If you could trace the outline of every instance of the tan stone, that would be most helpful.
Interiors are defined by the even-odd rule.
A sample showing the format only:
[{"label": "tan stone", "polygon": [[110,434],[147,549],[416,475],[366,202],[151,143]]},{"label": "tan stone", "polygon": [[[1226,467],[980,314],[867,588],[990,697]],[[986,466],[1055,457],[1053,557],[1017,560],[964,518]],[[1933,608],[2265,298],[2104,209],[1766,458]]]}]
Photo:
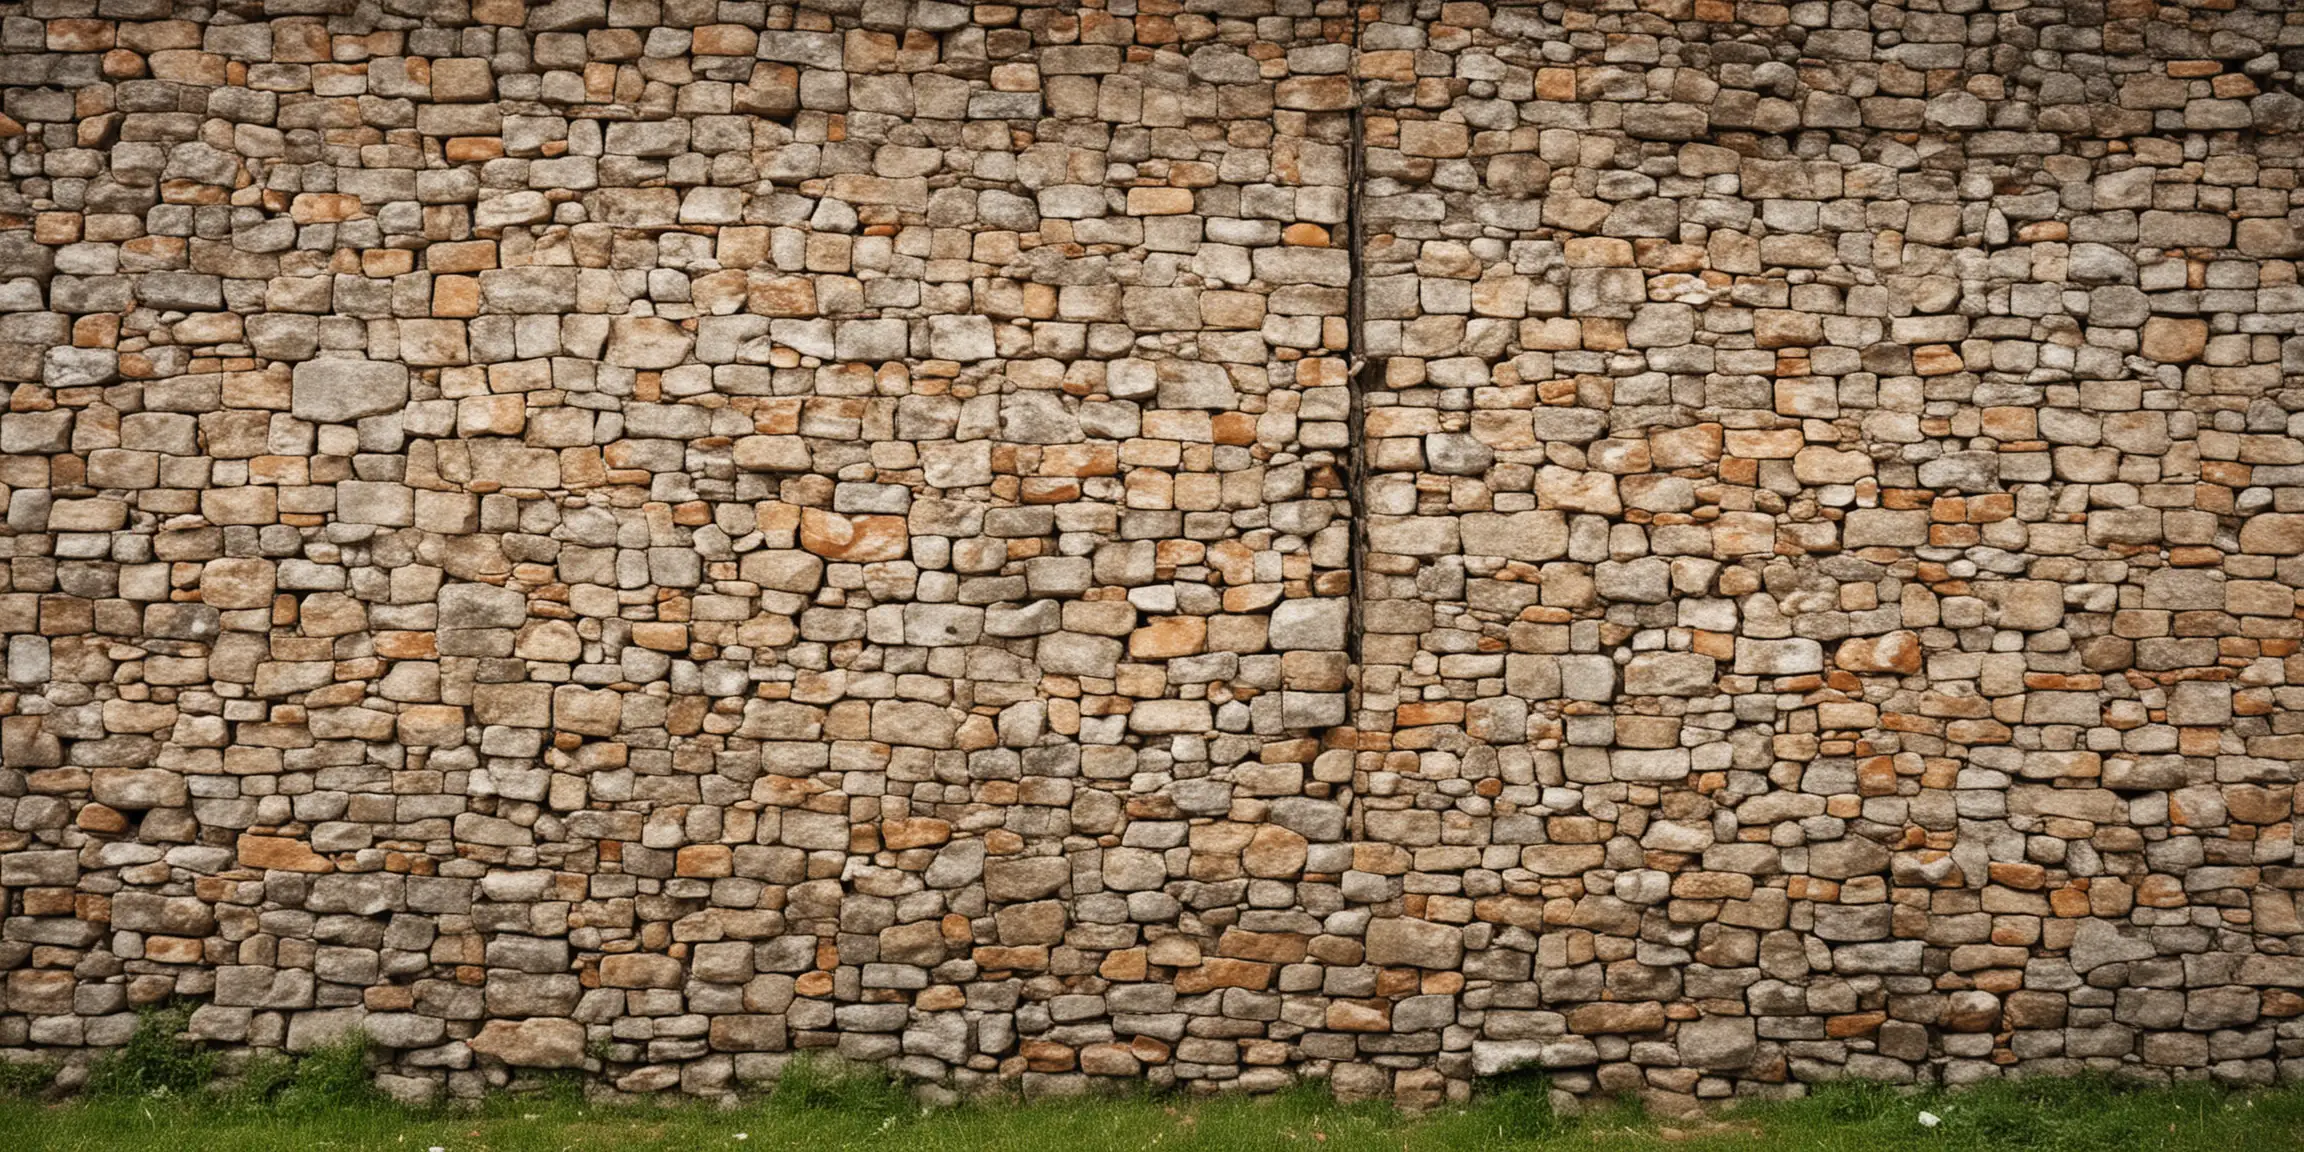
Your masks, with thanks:
[{"label": "tan stone", "polygon": [[1131,216],[1147,216],[1185,214],[1193,211],[1194,203],[1192,191],[1185,188],[1140,187],[1128,189],[1127,210]]},{"label": "tan stone", "polygon": [[403,709],[397,721],[398,738],[404,744],[439,747],[463,744],[466,735],[463,708],[449,705],[417,705]]},{"label": "tan stone", "polygon": [[536,1018],[521,1020],[489,1020],[469,1043],[473,1051],[517,1067],[557,1068],[577,1068],[585,1064],[585,1028],[571,1019]]},{"label": "tan stone", "polygon": [[1921,671],[1923,652],[1919,637],[1915,632],[1901,630],[1876,637],[1855,637],[1842,642],[1836,650],[1834,660],[1837,667],[1858,672],[1892,672],[1908,674]]},{"label": "tan stone", "polygon": [[202,573],[200,586],[203,602],[214,608],[225,609],[263,608],[270,606],[274,590],[274,566],[270,561],[257,559],[220,559],[207,562]]},{"label": "tan stone", "polygon": [[1158,617],[1131,633],[1129,639],[1129,655],[1138,659],[1159,659],[1196,654],[1204,649],[1208,630],[1206,618],[1187,616]]},{"label": "tan stone", "polygon": [[326,873],[334,870],[334,862],[314,852],[304,841],[283,837],[243,834],[237,842],[238,860],[242,867],[309,873]]},{"label": "tan stone", "polygon": [[2208,326],[2205,320],[2154,316],[2147,319],[2142,331],[2142,352],[2146,357],[2164,362],[2186,362],[2197,359],[2205,349],[2208,341]]},{"label": "tan stone", "polygon": [[857,562],[893,560],[905,555],[909,534],[903,517],[882,515],[852,516],[811,508],[802,509],[800,525],[800,545],[808,551],[830,559]]},{"label": "tan stone", "polygon": [[1307,842],[1303,836],[1276,825],[1265,825],[1259,828],[1243,854],[1243,865],[1249,875],[1261,877],[1290,877],[1301,873],[1306,860]]}]

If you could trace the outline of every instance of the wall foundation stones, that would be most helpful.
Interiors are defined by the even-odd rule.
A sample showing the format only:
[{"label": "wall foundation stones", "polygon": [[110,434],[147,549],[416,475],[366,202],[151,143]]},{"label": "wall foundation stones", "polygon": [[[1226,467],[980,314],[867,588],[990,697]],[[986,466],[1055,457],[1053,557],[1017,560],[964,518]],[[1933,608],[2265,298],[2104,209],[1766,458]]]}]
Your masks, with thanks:
[{"label": "wall foundation stones", "polygon": [[0,1058],[65,1060],[69,1084],[152,1003],[193,1000],[192,1035],[223,1049],[307,1051],[359,1028],[395,1095],[469,1098],[535,1069],[582,1069],[628,1093],[735,1091],[816,1050],[889,1066],[940,1100],[1002,1086],[1060,1095],[1108,1078],[1259,1092],[1307,1079],[1414,1104],[1464,1097],[1476,1077],[1532,1064],[1570,1093],[1639,1092],[1667,1111],[1842,1078],[1943,1082],[2082,1070],[2259,1084],[2304,1075],[2299,773],[2304,773],[2304,17],[2282,0],[2174,6],[2046,0],[1564,2],[663,0],[31,0],[0,5],[0,642]]}]

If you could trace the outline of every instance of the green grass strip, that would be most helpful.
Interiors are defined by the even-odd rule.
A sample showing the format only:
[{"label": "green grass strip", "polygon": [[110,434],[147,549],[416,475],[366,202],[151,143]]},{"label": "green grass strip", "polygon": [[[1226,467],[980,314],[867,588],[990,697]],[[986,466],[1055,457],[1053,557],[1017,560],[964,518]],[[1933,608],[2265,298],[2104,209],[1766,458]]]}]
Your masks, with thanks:
[{"label": "green grass strip", "polygon": [[1743,1152],[2188,1152],[2304,1149],[2304,1086],[2240,1093],[2199,1084],[2139,1088],[2102,1080],[2040,1080],[1994,1083],[1959,1092],[1902,1092],[1874,1085],[1832,1085],[1801,1101],[1733,1106],[1701,1121],[1654,1119],[1625,1104],[1570,1118],[1555,1116],[1540,1085],[1506,1086],[1465,1105],[1409,1116],[1382,1104],[1338,1105],[1315,1087],[1266,1098],[1094,1097],[923,1110],[893,1087],[867,1077],[799,1076],[783,1090],[731,1109],[702,1101],[603,1104],[585,1101],[571,1083],[542,1092],[501,1094],[474,1108],[406,1109],[353,1094],[337,1105],[284,1090],[268,1096],[209,1090],[50,1103],[24,1098],[0,1100],[0,1148],[13,1152],[630,1152],[825,1152],[892,1149],[907,1152],[1241,1152],[1288,1149],[1352,1152],[1488,1149]]}]

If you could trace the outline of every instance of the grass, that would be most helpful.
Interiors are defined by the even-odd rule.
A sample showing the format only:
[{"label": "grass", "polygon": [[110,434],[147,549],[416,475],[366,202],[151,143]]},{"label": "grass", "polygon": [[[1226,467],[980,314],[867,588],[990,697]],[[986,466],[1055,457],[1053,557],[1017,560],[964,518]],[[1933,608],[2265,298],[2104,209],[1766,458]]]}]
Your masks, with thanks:
[{"label": "grass", "polygon": [[[246,1097],[102,1099],[59,1105],[0,1099],[0,1148],[15,1152],[382,1152],[746,1152],[902,1149],[906,1152],[1170,1152],[1299,1149],[1339,1152],[1486,1149],[1738,1152],[2061,1152],[2215,1152],[2304,1148],[2304,1086],[2242,1095],[2199,1085],[2135,1089],[2095,1080],[1998,1083],[1963,1092],[1906,1094],[1873,1085],[1834,1086],[1803,1100],[1736,1108],[1708,1121],[1664,1123],[1623,1105],[1571,1119],[1553,1116],[1540,1086],[1489,1092],[1472,1105],[1407,1117],[1383,1105],[1339,1106],[1314,1087],[1269,1098],[1176,1099],[1151,1096],[1097,1097],[923,1111],[883,1085],[820,1075],[800,1077],[781,1092],[731,1109],[702,1102],[598,1105],[566,1092],[497,1096],[470,1110],[411,1110],[360,1098],[326,1108],[252,1101]],[[1922,1110],[1941,1118],[1933,1129],[1918,1123]]]},{"label": "grass", "polygon": [[209,1084],[214,1076],[214,1055],[181,1039],[194,1009],[188,1003],[143,1009],[129,1042],[97,1059],[90,1069],[87,1091],[97,1098],[119,1098],[192,1093]]}]

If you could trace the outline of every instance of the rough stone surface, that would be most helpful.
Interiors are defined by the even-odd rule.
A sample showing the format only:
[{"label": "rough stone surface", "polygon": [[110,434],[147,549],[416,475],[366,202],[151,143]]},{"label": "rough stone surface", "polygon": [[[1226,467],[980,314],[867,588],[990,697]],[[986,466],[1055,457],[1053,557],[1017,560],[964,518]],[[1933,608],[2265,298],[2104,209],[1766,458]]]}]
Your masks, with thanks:
[{"label": "rough stone surface", "polygon": [[298,0],[258,5],[63,0],[0,5],[0,673],[0,1057],[61,1056],[71,1083],[145,1004],[189,997],[204,1043],[301,1052],[362,1028],[396,1097],[471,1097],[533,1069],[580,1068],[623,1091],[715,1094],[771,1079],[796,1050],[886,1063],[941,1099],[1004,1083],[1059,1094],[1098,1076],[1251,1091],[1305,1079],[1425,1103],[1522,1064],[1569,1092],[1641,1091],[1666,1108],[1847,1077],[1960,1083],[2025,1070],[2267,1082],[2304,1076],[2298,776],[2304,761],[2304,191],[2304,18],[2291,3],[1493,4],[1255,0],[967,6],[927,0]]}]

